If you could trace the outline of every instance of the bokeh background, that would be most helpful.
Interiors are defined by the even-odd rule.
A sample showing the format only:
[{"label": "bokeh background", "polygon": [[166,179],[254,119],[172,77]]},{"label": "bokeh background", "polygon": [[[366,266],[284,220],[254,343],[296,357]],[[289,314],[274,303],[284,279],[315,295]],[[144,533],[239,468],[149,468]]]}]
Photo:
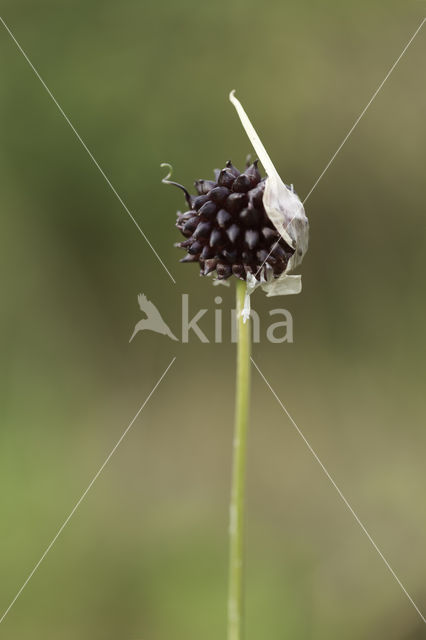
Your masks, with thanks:
[{"label": "bokeh background", "polygon": [[[179,191],[161,185],[160,161],[172,162],[176,179],[188,185],[231,158],[238,167],[251,149],[227,96],[235,88],[283,177],[304,197],[424,16],[423,1],[309,1],[147,2],[3,0],[0,12],[176,279],[174,286],[2,26],[0,30],[1,143],[0,148],[1,407],[0,486],[1,498],[0,609],[5,610],[41,554],[174,355],[177,360],[81,506],[0,627],[0,636],[12,640],[179,640],[224,638],[227,576],[227,524],[234,389],[234,345],[176,343],[160,335],[144,333],[127,343],[140,314],[136,296],[141,291],[156,303],[175,332],[180,332],[180,293],[190,293],[191,306],[210,310],[201,327],[212,336],[215,289],[190,265],[179,265],[174,211],[185,205]],[[426,610],[424,364],[426,347],[424,290],[426,238],[424,199],[426,89],[424,81],[426,34],[423,29],[305,206],[311,222],[311,247],[303,265],[304,294],[277,301],[255,293],[253,303],[266,327],[272,307],[285,306],[294,317],[294,344],[271,345],[264,340],[254,348],[255,359],[359,515],[419,607]],[[246,609],[247,639],[352,640],[415,640],[426,637],[424,624],[354,520],[259,376],[254,371],[248,471]],[[220,288],[224,317],[233,305],[233,290]]]}]

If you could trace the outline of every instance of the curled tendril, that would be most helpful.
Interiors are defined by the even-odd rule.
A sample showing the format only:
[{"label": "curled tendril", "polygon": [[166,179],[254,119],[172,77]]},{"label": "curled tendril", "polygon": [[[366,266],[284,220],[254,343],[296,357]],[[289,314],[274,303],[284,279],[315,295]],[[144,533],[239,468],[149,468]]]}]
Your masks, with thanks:
[{"label": "curled tendril", "polygon": [[190,208],[192,207],[191,197],[189,193],[186,188],[182,185],[174,181],[170,180],[173,172],[173,168],[171,164],[167,163],[161,163],[160,167],[167,167],[169,170],[168,174],[162,179],[162,183],[171,185],[175,186],[179,188],[184,192],[185,198]]}]

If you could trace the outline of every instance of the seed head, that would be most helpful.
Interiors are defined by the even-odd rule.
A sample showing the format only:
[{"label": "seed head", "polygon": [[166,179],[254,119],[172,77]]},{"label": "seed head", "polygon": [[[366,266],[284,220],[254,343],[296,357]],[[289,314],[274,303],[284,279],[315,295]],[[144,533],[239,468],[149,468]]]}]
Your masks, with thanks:
[{"label": "seed head", "polygon": [[241,172],[228,161],[222,170],[215,169],[214,180],[199,179],[194,182],[196,194],[191,195],[185,187],[171,180],[171,165],[169,174],[163,179],[164,183],[174,185],[182,189],[188,208],[184,213],[178,212],[176,225],[185,239],[176,245],[187,252],[180,262],[197,263],[203,276],[215,274],[218,282],[225,282],[232,276],[247,282],[247,292],[244,316],[249,313],[249,296],[257,286],[261,286],[268,296],[301,292],[301,275],[288,275],[302,260],[307,250],[309,225],[302,203],[292,187],[285,184],[280,177],[241,104],[231,91],[230,100],[235,107],[245,130],[266,172],[266,177],[262,177],[258,168],[258,161],[247,163],[245,170]]},{"label": "seed head", "polygon": [[258,161],[248,164],[242,173],[228,161],[222,170],[216,170],[216,180],[195,180],[196,195],[189,195],[187,190],[180,185],[190,209],[183,213],[178,213],[176,225],[186,239],[176,245],[188,253],[180,262],[195,262],[199,264],[201,276],[205,276],[215,272],[218,280],[225,280],[233,276],[245,281],[250,273],[257,281],[266,280],[269,271],[276,278],[284,272],[294,251],[280,235],[267,215],[263,203],[263,197],[266,179],[261,176],[258,167]]}]

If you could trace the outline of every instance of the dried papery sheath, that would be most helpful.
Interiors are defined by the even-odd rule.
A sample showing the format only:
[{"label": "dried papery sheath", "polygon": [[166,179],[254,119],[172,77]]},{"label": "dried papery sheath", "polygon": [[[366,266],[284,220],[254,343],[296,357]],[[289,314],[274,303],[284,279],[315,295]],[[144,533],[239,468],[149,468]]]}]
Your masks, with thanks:
[{"label": "dried papery sheath", "polygon": [[[263,196],[263,204],[267,216],[283,240],[293,249],[293,253],[286,266],[285,270],[275,278],[266,277],[266,283],[261,283],[262,288],[269,296],[301,293],[301,275],[291,276],[287,274],[301,263],[308,247],[309,225],[302,203],[296,193],[283,182],[241,104],[232,90],[230,100],[236,109],[242,124],[267,174]],[[249,305],[248,297],[257,285],[253,282],[248,289],[247,304]]]},{"label": "dried papery sheath", "polygon": [[182,263],[198,263],[202,276],[213,275],[216,283],[225,283],[232,276],[247,282],[247,294],[243,315],[248,318],[250,295],[259,285],[269,296],[301,292],[301,277],[288,275],[302,260],[308,244],[308,223],[301,201],[293,190],[285,185],[281,179],[241,105],[232,92],[229,98],[237,110],[244,128],[268,176],[263,178],[258,167],[258,161],[249,162],[241,173],[229,160],[222,170],[215,169],[214,179],[200,179],[195,181],[196,194],[190,195],[185,187],[171,180],[171,165],[165,164],[170,170],[162,182],[176,186],[183,191],[188,208],[184,213],[178,212],[176,225],[184,237],[183,241],[175,245],[187,252]]}]

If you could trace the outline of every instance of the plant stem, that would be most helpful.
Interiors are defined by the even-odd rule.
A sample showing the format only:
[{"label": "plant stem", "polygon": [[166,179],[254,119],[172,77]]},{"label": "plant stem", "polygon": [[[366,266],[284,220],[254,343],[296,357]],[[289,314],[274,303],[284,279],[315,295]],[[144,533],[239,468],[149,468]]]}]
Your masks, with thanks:
[{"label": "plant stem", "polygon": [[243,566],[244,544],[244,517],[246,450],[250,389],[250,319],[244,323],[241,314],[244,304],[246,285],[244,281],[238,280],[236,290],[237,321],[238,325],[236,392],[236,401],[233,452],[232,485],[231,495],[229,537],[230,546],[229,567],[228,616],[228,640],[242,640],[243,634]]}]

